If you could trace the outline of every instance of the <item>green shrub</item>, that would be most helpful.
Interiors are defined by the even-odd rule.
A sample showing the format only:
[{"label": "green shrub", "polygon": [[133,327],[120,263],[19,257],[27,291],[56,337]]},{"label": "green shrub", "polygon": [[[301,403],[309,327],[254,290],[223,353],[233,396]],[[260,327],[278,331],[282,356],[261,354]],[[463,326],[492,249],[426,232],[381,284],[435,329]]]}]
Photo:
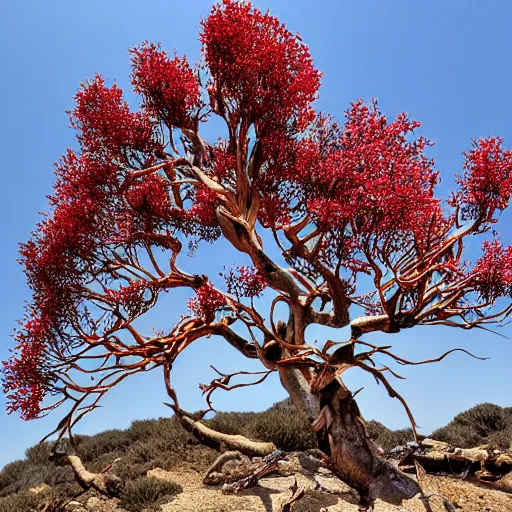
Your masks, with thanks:
[{"label": "green shrub", "polygon": [[141,440],[147,442],[151,439],[158,439],[164,441],[167,445],[176,446],[182,446],[191,436],[181,425],[178,420],[171,418],[161,418],[153,420],[135,420],[125,432],[129,438],[131,443]]},{"label": "green shrub", "polygon": [[5,496],[9,494],[27,490],[34,487],[38,487],[48,479],[53,469],[53,465],[48,462],[47,465],[39,464],[30,464],[30,461],[16,461],[7,466],[0,474],[0,496]]},{"label": "green shrub", "polygon": [[130,482],[146,475],[147,471],[153,468],[151,464],[137,462],[131,455],[127,455],[120,461],[116,465],[114,473],[126,482]]},{"label": "green shrub", "polygon": [[123,451],[132,443],[128,432],[115,429],[104,431],[93,436],[81,436],[77,444],[77,452],[84,462],[93,461],[108,453]]},{"label": "green shrub", "polygon": [[179,484],[173,482],[160,480],[155,478],[143,477],[128,483],[121,498],[120,506],[131,512],[141,512],[144,510],[158,510],[161,505],[171,500],[177,494],[183,490]]},{"label": "green shrub", "polygon": [[365,422],[366,431],[368,435],[373,441],[377,442],[377,439],[382,436],[387,434],[392,431],[386,427],[381,423],[375,420],[370,420]]},{"label": "green shrub", "polygon": [[251,438],[258,440],[272,442],[279,448],[285,451],[299,451],[317,447],[317,442],[316,437],[312,431],[309,422],[293,409],[277,406],[257,414],[247,427],[246,431],[246,435]]},{"label": "green shrub", "polygon": [[21,479],[24,472],[28,468],[29,462],[25,460],[19,460],[9,463],[4,467],[0,473],[0,496],[4,496],[11,493],[17,491],[17,482]]},{"label": "green shrub", "polygon": [[430,438],[440,441],[445,442],[453,446],[464,448],[469,448],[477,446],[483,442],[482,438],[470,427],[459,424],[458,423],[450,422],[449,424],[436,430],[431,434]]},{"label": "green shrub", "polygon": [[396,430],[390,430],[381,423],[374,420],[370,420],[365,423],[368,436],[379,446],[385,451],[387,452],[396,447],[405,445],[407,442],[414,441],[414,434],[412,428],[408,428]]},{"label": "green shrub", "polygon": [[0,512],[34,512],[37,510],[39,503],[42,499],[42,496],[27,491],[16,493],[0,498]]},{"label": "green shrub", "polygon": [[215,415],[215,417],[205,422],[206,426],[216,431],[230,435],[236,435],[243,434],[247,429],[250,423],[254,420],[258,413],[248,412],[220,412]]},{"label": "green shrub", "polygon": [[29,448],[25,452],[25,456],[29,463],[34,464],[48,464],[50,454],[52,450],[52,443],[48,442],[44,442],[35,445]]},{"label": "green shrub", "polygon": [[[496,405],[488,403],[483,403],[459,414],[447,425],[433,432],[431,436],[434,439],[446,442],[452,445],[463,448],[468,448],[487,443],[490,438],[505,430],[510,422],[508,410]],[[501,436],[501,443],[503,440],[503,436]]]},{"label": "green shrub", "polygon": [[383,450],[387,452],[394,448],[398,446],[404,446],[408,442],[415,441],[414,434],[412,428],[406,428],[397,430],[384,432],[377,438],[376,442]]},{"label": "green shrub", "polygon": [[501,431],[492,433],[488,438],[487,442],[490,446],[491,449],[506,450],[512,450],[512,425],[507,428]]},{"label": "green shrub", "polygon": [[[117,451],[113,452],[106,453],[87,463],[87,469],[93,472],[97,473],[102,471],[108,466],[118,459],[121,459],[126,456],[126,451]],[[115,463],[117,467],[117,464],[121,461]]]}]

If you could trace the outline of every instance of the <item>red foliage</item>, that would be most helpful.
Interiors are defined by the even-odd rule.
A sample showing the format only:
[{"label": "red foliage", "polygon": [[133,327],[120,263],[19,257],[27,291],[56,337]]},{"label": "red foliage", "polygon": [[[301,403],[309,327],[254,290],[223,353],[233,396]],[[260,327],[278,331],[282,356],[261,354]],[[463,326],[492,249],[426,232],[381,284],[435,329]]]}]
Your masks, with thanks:
[{"label": "red foliage", "polygon": [[156,174],[150,174],[133,184],[125,193],[125,197],[131,208],[128,213],[134,220],[137,219],[141,222],[140,230],[146,233],[151,233],[155,231],[160,224],[171,222],[177,209],[171,207],[168,189],[168,185],[165,179]]},{"label": "red foliage", "polygon": [[127,286],[120,286],[116,289],[108,289],[106,293],[108,298],[114,303],[121,307],[130,314],[136,314],[142,312],[143,309],[147,300],[145,296],[152,288],[151,284],[142,280],[131,281]]},{"label": "red foliage", "polygon": [[212,109],[221,115],[226,115],[232,121],[243,119],[248,125],[255,122],[260,135],[269,125],[282,127],[293,118],[301,128],[312,119],[313,113],[310,103],[315,99],[320,83],[321,74],[314,68],[309,49],[280,23],[278,19],[253,8],[249,3],[243,3],[232,0],[225,0],[220,4],[214,6],[209,17],[202,21],[201,39],[204,56],[212,77],[209,91]]},{"label": "red foliage", "polygon": [[484,298],[493,303],[497,298],[512,295],[512,247],[510,246],[505,248],[497,239],[491,242],[487,241],[483,243],[483,255],[476,263],[471,273],[477,289]]},{"label": "red foliage", "polygon": [[261,295],[266,286],[266,283],[261,274],[254,268],[246,266],[236,266],[229,269],[229,271],[224,275],[226,282],[228,293],[233,294],[238,297],[257,297]]},{"label": "red foliage", "polygon": [[412,240],[423,244],[433,223],[439,231],[444,224],[439,202],[434,196],[434,188],[438,180],[438,172],[433,169],[433,161],[425,156],[424,151],[431,143],[423,137],[410,138],[419,123],[411,120],[403,113],[390,123],[379,111],[375,102],[369,107],[359,100],[346,113],[346,121],[342,130],[324,118],[320,118],[312,136],[299,142],[283,139],[271,142],[270,165],[259,181],[265,192],[262,211],[264,224],[271,225],[275,222],[285,222],[295,215],[311,215],[322,232],[328,235],[328,250],[335,250],[337,257],[345,257],[350,267],[349,255],[374,239],[393,239]]},{"label": "red foliage", "polygon": [[[115,84],[110,88],[106,87],[104,80],[99,74],[93,81],[83,83],[83,87],[75,96],[76,106],[70,113],[71,126],[78,130],[78,137],[83,149],[90,154],[101,155],[108,159],[117,160],[124,164],[132,165],[132,155],[142,153],[150,157],[158,146],[153,139],[153,127],[144,111],[132,113],[123,98],[123,91]],[[151,164],[151,158],[144,163]]]},{"label": "red foliage", "polygon": [[193,204],[187,213],[188,218],[203,226],[210,227],[214,227],[218,225],[218,222],[216,214],[216,208],[218,205],[218,199],[215,193],[205,186],[198,186],[194,195]]},{"label": "red foliage", "polygon": [[[177,256],[186,237],[192,250],[199,239],[213,241],[221,235],[216,211],[221,204],[227,213],[223,231],[236,248],[249,255],[255,267],[231,268],[225,277],[232,311],[248,310],[237,299],[260,297],[267,284],[290,305],[291,322],[300,311],[302,321],[337,327],[349,320],[348,306],[356,303],[368,312],[389,315],[378,328],[391,332],[421,323],[465,318],[468,310],[486,316],[478,309],[512,293],[512,248],[503,248],[499,242],[486,242],[482,256],[468,275],[462,262],[463,237],[488,231],[495,211],[505,209],[512,193],[512,151],[502,149],[502,138],[482,139],[469,151],[451,205],[462,210],[463,220],[477,219],[461,227],[458,214],[444,217],[434,191],[439,176],[426,152],[432,143],[413,132],[421,125],[403,113],[390,122],[378,109],[376,101],[367,106],[361,99],[350,106],[343,127],[312,109],[322,75],[315,69],[308,47],[276,19],[244,2],[223,0],[203,22],[200,37],[204,58],[210,74],[207,84],[211,109],[228,123],[228,139],[210,145],[198,131],[202,116],[201,83],[186,58],[170,57],[157,44],[145,43],[131,50],[133,87],[143,97],[140,111],[131,112],[118,85],[108,87],[100,75],[82,85],[69,119],[77,131],[81,152],[68,151],[56,168],[57,180],[50,201],[52,209],[19,251],[33,296],[24,324],[15,334],[16,348],[3,370],[10,412],[18,410],[26,420],[44,413],[41,403],[45,395],[60,392],[55,367],[80,371],[73,357],[81,358],[88,342],[95,351],[105,331],[124,350],[114,355],[121,374],[124,356],[133,355],[123,333],[117,337],[116,330],[128,329],[137,344],[133,352],[143,359],[140,366],[166,364],[187,344],[188,328],[208,332],[217,312],[228,304],[225,295],[214,288],[206,278],[198,280],[177,268]],[[153,306],[160,291],[182,286],[195,288],[197,294],[187,305],[198,318],[177,328],[182,346],[174,350],[171,333],[165,343],[138,335],[130,322]],[[262,249],[261,227],[274,229],[273,236],[292,270],[280,269]],[[368,272],[377,289],[358,297],[353,279],[358,272]],[[150,249],[155,246],[171,252],[168,268]],[[477,306],[461,307],[477,293]],[[113,352],[112,343],[103,340],[105,350]],[[141,263],[150,261],[153,268],[146,272]],[[321,309],[316,311],[315,297],[321,298]],[[181,143],[174,145],[173,132]]]},{"label": "red foliage", "polygon": [[465,208],[464,212],[469,218],[484,214],[491,216],[496,209],[501,210],[506,208],[512,194],[512,151],[502,149],[503,138],[481,139],[473,143],[474,147],[468,152],[464,153],[466,159],[463,166],[464,174],[456,179],[462,190],[453,202],[460,202]]},{"label": "red foliage", "polygon": [[37,401],[31,394],[40,398],[45,384],[46,347],[58,343],[57,339],[72,319],[67,314],[78,297],[76,293],[82,280],[92,266],[94,251],[109,232],[113,211],[108,209],[117,191],[118,173],[115,167],[84,152],[79,158],[73,151],[68,151],[56,168],[57,181],[54,195],[49,198],[54,207],[53,216],[44,218],[30,240],[21,246],[20,253],[29,285],[33,292],[33,302],[29,310],[29,319],[16,334],[18,354],[12,359],[7,378],[13,407],[20,408],[24,417],[35,417],[39,412]]},{"label": "red foliage", "polygon": [[226,305],[226,299],[224,295],[213,287],[210,283],[204,283],[196,291],[196,296],[189,300],[188,307],[198,316],[204,318],[207,323],[212,322],[215,316],[215,312],[222,306]]},{"label": "red foliage", "polygon": [[160,45],[146,42],[139,47],[135,47],[131,50],[132,58],[132,81],[135,91],[143,96],[144,104],[150,113],[157,118],[163,120],[170,126],[192,128],[194,124],[193,115],[200,103],[199,85],[194,72],[190,67],[186,58],[175,57],[171,60],[166,52],[161,50]]},{"label": "red foliage", "polygon": [[3,362],[3,369],[4,391],[8,399],[7,410],[8,414],[19,410],[22,419],[29,420],[38,417],[41,411],[41,403],[47,391],[49,382],[48,376],[45,370],[45,360],[44,349],[48,334],[51,329],[51,320],[45,320],[35,317],[24,325],[24,331],[22,335],[17,337],[18,343],[10,360]]},{"label": "red foliage", "polygon": [[358,100],[345,115],[347,119],[342,133],[318,168],[314,167],[310,175],[303,178],[311,179],[311,191],[307,203],[308,209],[316,215],[319,223],[325,227],[349,225],[356,238],[393,232],[409,232],[420,236],[433,216],[439,216],[439,202],[433,195],[438,174],[432,167],[434,163],[423,154],[424,150],[430,143],[423,136],[409,142],[408,137],[420,124],[407,118],[406,114],[400,114],[391,124],[378,110],[375,102],[371,109]]}]

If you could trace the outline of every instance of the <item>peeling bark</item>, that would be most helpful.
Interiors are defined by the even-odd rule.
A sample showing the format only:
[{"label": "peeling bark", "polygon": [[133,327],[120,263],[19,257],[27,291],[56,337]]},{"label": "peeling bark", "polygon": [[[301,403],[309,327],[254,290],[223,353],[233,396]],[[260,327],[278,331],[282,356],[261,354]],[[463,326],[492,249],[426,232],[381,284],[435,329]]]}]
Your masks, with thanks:
[{"label": "peeling bark", "polygon": [[313,426],[317,434],[320,449],[329,455],[333,469],[343,481],[358,491],[360,495],[362,504],[369,504],[377,498],[392,504],[399,504],[405,499],[410,499],[422,491],[417,482],[403,473],[389,462],[381,457],[375,444],[368,438],[358,406],[351,394],[341,381],[336,379],[319,392],[321,411],[319,417]]},{"label": "peeling bark", "polygon": [[337,474],[340,479],[359,492],[362,505],[369,505],[377,498],[392,504],[399,504],[405,499],[410,499],[422,491],[417,482],[403,473],[389,462],[382,458],[376,446],[367,435],[358,406],[349,391],[337,378],[315,396],[309,392],[306,380],[299,370],[280,369],[281,381],[289,393],[296,408],[311,421],[319,443],[319,447],[329,458],[331,470]]}]

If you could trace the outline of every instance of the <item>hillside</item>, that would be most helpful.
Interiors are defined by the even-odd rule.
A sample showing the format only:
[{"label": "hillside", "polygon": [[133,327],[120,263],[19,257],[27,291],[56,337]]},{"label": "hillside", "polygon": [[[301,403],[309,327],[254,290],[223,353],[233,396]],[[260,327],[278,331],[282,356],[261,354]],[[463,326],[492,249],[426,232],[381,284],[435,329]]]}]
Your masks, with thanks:
[{"label": "hillside", "polygon": [[[83,510],[141,512],[145,510],[170,512],[187,511],[264,511],[279,510],[283,499],[287,496],[297,474],[297,483],[305,488],[305,496],[290,509],[296,511],[319,511],[323,508],[329,512],[357,510],[355,494],[324,468],[316,468],[313,473],[299,463],[306,455],[293,455],[280,462],[279,478],[269,477],[261,480],[260,485],[236,495],[223,495],[219,486],[204,486],[201,479],[219,453],[201,445],[172,418],[136,421],[127,430],[108,430],[93,436],[76,436],[76,451],[89,471],[98,473],[113,464],[112,471],[127,483],[119,501],[103,501],[91,491],[83,495],[70,466],[62,467],[48,460],[52,444],[46,443],[29,448],[24,459],[7,464],[0,473],[0,512],[20,512],[42,510],[48,512],[64,510],[62,504],[77,495],[75,510],[81,510],[77,502],[88,503],[88,508]],[[282,401],[261,413],[220,413],[206,423],[212,428],[228,434],[241,434],[254,439],[272,442],[284,452],[304,452],[315,448],[315,439],[288,401]],[[432,433],[431,438],[462,448],[486,444],[489,451],[510,449],[512,444],[512,408],[503,408],[490,404],[482,404],[456,416],[452,422]],[[512,510],[512,495],[476,486],[468,480],[455,479],[448,476],[426,476],[423,485],[441,491],[465,510],[491,510],[497,512]],[[386,452],[413,440],[411,429],[391,431],[377,421],[368,421],[368,433]],[[376,510],[426,510],[412,500],[403,509],[377,503]],[[227,471],[241,467],[231,462],[226,465]],[[258,462],[248,460],[244,461],[250,467]]]}]

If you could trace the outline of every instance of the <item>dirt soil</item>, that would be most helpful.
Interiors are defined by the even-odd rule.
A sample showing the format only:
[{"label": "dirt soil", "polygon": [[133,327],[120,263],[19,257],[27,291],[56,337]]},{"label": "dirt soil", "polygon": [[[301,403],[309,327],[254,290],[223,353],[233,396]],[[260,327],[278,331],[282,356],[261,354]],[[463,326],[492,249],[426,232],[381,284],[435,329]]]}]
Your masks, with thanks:
[{"label": "dirt soil", "polygon": [[[180,483],[184,490],[172,502],[162,506],[163,512],[280,512],[282,504],[292,495],[291,488],[296,476],[279,476],[260,479],[260,485],[234,495],[223,494],[220,487],[202,485],[202,470],[185,463],[167,471],[156,468],[147,474],[155,477]],[[445,495],[462,512],[512,512],[512,495],[456,478],[424,475],[421,482],[424,492]],[[297,474],[297,484],[305,489],[305,496],[291,507],[291,512],[355,512],[359,510],[355,493],[327,470],[320,468],[316,474],[312,475]],[[375,503],[375,512],[446,512],[443,502],[443,498],[433,495],[427,503],[417,498],[403,502],[402,506],[395,506],[379,501]],[[313,490],[319,482],[324,489],[332,492]]]}]

